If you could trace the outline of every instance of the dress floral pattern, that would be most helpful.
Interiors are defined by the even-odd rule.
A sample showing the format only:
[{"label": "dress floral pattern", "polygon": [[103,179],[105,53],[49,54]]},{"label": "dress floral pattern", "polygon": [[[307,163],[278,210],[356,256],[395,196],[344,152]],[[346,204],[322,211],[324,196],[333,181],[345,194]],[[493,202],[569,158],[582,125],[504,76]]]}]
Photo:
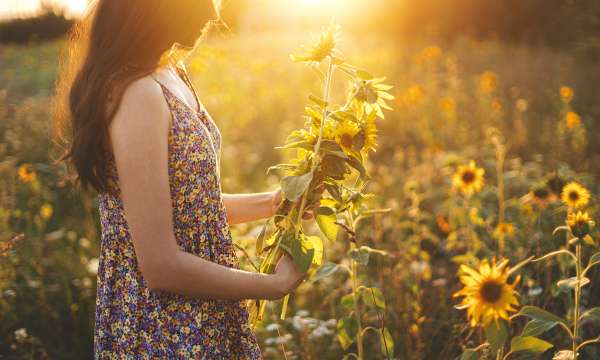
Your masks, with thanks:
[{"label": "dress floral pattern", "polygon": [[[101,251],[99,259],[94,345],[95,359],[261,359],[255,336],[248,323],[248,313],[243,301],[195,299],[172,293],[149,290],[139,268],[124,213],[114,158],[109,153],[109,190],[98,195],[101,226]],[[229,267],[238,267],[238,260],[235,253],[223,203],[219,175],[221,136],[219,129],[199,101],[200,111],[195,111],[159,82],[171,111],[172,121],[168,140],[170,193],[172,201],[175,237],[181,250]],[[185,73],[183,79],[193,89]]]}]

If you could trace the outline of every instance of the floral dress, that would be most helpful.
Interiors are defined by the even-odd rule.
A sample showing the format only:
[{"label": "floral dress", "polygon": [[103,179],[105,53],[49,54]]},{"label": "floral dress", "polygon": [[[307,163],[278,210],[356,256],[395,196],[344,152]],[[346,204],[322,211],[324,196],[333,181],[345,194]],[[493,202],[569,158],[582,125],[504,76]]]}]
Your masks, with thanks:
[{"label": "floral dress", "polygon": [[[261,355],[255,336],[248,323],[248,313],[243,301],[211,300],[186,297],[178,294],[158,291],[150,291],[140,271],[123,209],[114,157],[109,154],[109,190],[98,195],[101,226],[101,244],[98,273],[94,345],[95,359],[260,359]],[[168,141],[168,168],[175,237],[181,250],[229,267],[238,267],[238,260],[235,254],[221,194],[219,171],[221,136],[218,128],[199,100],[200,112],[191,108],[159,82],[171,112],[172,120]],[[184,69],[181,77],[193,89]]]}]

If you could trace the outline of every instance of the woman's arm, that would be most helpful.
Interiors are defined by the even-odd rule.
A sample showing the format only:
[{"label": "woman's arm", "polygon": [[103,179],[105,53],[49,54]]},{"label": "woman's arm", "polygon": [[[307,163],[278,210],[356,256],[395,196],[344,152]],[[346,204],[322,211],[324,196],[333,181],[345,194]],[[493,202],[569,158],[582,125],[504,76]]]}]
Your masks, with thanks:
[{"label": "woman's arm", "polygon": [[268,218],[274,215],[278,204],[281,200],[281,195],[279,191],[245,194],[222,194],[222,196],[226,211],[229,225],[233,225]]},{"label": "woman's arm", "polygon": [[[228,221],[230,225],[253,221],[271,217],[275,214],[279,205],[283,199],[283,194],[281,189],[272,192],[243,194],[222,194],[224,204],[226,209]],[[314,209],[318,208],[320,197],[312,204],[308,204],[303,215],[303,219],[307,220],[314,217]],[[318,191],[322,193],[324,188],[321,187]]]},{"label": "woman's arm", "polygon": [[126,91],[118,111],[110,126],[109,132],[117,166],[124,209],[140,269],[150,289],[172,292],[191,297],[223,299],[252,299],[263,298],[272,299],[281,297],[299,285],[305,275],[298,272],[290,258],[286,256],[279,263],[273,276],[234,269],[214,263],[180,250],[174,235],[168,173],[168,137],[170,112],[160,88],[150,77],[135,81]]}]

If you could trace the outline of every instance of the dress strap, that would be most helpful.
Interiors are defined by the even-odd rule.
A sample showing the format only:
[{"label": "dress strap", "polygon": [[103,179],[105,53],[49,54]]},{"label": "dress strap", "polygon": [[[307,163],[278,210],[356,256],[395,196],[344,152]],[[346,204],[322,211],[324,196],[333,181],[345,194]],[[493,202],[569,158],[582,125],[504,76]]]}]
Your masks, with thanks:
[{"label": "dress strap", "polygon": [[200,111],[202,111],[202,107],[197,93],[196,90],[191,81],[184,66],[180,63],[179,63],[177,64],[176,65],[176,69],[180,77],[186,84],[189,87],[193,94],[196,102],[197,108]]},{"label": "dress strap", "polygon": [[160,87],[168,107],[171,114],[169,121],[169,126],[172,127],[173,125],[174,120],[174,116],[172,112],[172,106],[170,102],[170,96],[176,96],[168,89],[169,88],[165,85],[154,76],[154,74],[150,74],[151,77]]},{"label": "dress strap", "polygon": [[150,74],[151,77],[159,86],[160,84],[161,90],[162,88],[164,93],[164,89],[167,88],[166,85],[165,85],[159,80],[158,80],[154,74]]}]

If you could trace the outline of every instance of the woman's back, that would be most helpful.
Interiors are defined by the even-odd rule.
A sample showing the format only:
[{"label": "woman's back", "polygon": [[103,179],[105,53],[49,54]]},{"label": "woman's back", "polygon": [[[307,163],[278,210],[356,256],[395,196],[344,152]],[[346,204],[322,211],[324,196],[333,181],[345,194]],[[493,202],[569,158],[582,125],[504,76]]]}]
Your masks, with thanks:
[{"label": "woman's back", "polygon": [[[102,358],[124,357],[147,358],[202,358],[253,359],[260,358],[260,352],[254,335],[247,322],[248,314],[242,301],[194,299],[171,293],[150,290],[140,271],[123,208],[116,163],[112,154],[108,154],[108,190],[98,194],[101,223],[101,250],[98,279],[95,342],[96,355]],[[221,191],[219,176],[221,137],[219,130],[210,116],[197,100],[201,111],[196,111],[159,80],[145,77],[132,86],[144,86],[146,95],[138,99],[139,106],[148,106],[147,101],[157,101],[157,92],[161,92],[159,100],[167,105],[171,120],[166,134],[168,150],[168,179],[173,212],[172,220],[177,244],[181,250],[222,265],[238,268],[238,261],[234,251]],[[183,79],[188,80],[183,72]]]}]

